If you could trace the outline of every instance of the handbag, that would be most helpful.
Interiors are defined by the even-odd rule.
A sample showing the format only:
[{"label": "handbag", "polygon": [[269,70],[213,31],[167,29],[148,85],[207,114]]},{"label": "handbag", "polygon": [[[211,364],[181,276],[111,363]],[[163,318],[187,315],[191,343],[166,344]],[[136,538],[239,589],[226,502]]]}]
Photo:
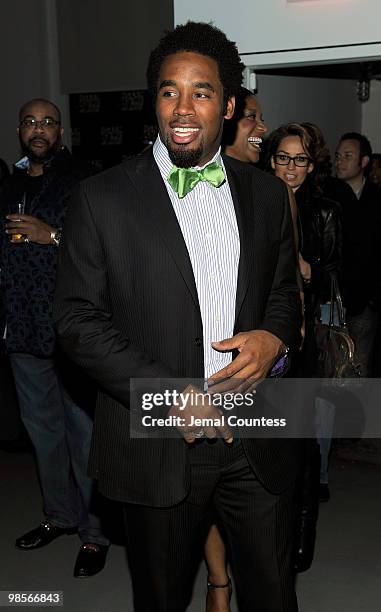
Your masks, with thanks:
[{"label": "handbag", "polygon": [[[337,279],[335,275],[331,275],[331,296],[329,314],[329,323],[323,323],[318,320],[315,324],[315,337],[317,349],[317,374],[319,378],[330,379],[331,386],[346,386],[348,379],[357,379],[361,377],[361,368],[356,356],[354,341],[350,336],[345,321],[345,315]],[[338,317],[338,325],[334,324],[334,314],[336,310]]]}]

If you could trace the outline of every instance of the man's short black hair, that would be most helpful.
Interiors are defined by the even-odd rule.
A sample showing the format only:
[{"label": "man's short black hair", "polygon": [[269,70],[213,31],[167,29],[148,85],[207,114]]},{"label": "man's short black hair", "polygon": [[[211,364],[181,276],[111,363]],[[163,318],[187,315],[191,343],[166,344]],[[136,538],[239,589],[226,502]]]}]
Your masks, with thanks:
[{"label": "man's short black hair", "polygon": [[340,137],[340,142],[347,140],[354,140],[359,142],[360,152],[360,157],[369,156],[370,159],[372,155],[372,150],[370,142],[367,137],[357,132],[347,132]]},{"label": "man's short black hair", "polygon": [[188,21],[186,24],[177,26],[173,31],[166,33],[157,46],[151,53],[146,74],[148,87],[154,101],[157,95],[157,85],[161,66],[166,57],[182,51],[187,51],[200,54],[212,58],[217,62],[220,80],[223,87],[224,111],[226,111],[227,102],[230,97],[236,94],[242,82],[242,72],[244,65],[240,59],[236,43],[229,40],[223,32],[214,26],[208,23]]},{"label": "man's short black hair", "polygon": [[34,98],[24,103],[20,109],[19,114],[19,120],[22,120],[26,110],[31,106],[37,103],[46,104],[51,106],[55,111],[57,115],[57,119],[61,124],[61,114],[60,110],[57,105],[52,102],[52,101],[42,98]]}]

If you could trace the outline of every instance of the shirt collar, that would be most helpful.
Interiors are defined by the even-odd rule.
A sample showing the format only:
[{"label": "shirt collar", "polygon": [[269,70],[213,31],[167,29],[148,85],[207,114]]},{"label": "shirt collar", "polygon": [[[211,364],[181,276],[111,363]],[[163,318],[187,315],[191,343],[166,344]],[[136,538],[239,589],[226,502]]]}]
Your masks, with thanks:
[{"label": "shirt collar", "polygon": [[361,196],[364,188],[365,182],[366,181],[365,176],[361,185],[358,190],[355,191],[355,194],[358,200]]},{"label": "shirt collar", "polygon": [[24,156],[14,164],[16,168],[17,168],[20,170],[27,170],[29,167],[30,161],[29,163],[29,158],[26,156]]}]

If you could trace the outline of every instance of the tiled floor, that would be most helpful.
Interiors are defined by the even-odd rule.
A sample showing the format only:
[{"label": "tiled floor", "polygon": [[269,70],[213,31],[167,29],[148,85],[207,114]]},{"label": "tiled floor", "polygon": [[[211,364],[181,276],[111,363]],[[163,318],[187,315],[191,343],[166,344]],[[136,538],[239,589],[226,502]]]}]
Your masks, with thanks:
[{"label": "tiled floor", "polygon": [[[298,578],[298,593],[301,612],[379,612],[381,608],[381,466],[349,463],[335,459],[331,472],[332,501],[321,506],[316,554],[312,568]],[[14,541],[17,536],[36,526],[41,519],[39,489],[32,456],[27,453],[17,454],[0,451],[0,539],[1,545],[0,590],[60,590],[64,592],[64,611],[69,612],[132,612],[131,588],[123,545],[114,544],[111,548],[106,568],[95,577],[85,580],[72,579],[72,571],[79,544],[76,536],[64,536],[43,549],[26,552],[15,549]],[[202,566],[196,581],[193,601],[188,612],[204,612],[205,571]],[[233,601],[232,612],[238,612]]]}]

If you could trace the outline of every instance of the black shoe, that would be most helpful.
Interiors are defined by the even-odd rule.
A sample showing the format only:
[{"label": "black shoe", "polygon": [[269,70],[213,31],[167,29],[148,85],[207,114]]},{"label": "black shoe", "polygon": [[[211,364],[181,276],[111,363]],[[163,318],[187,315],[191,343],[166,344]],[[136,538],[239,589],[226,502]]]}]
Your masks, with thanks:
[{"label": "black shoe", "polygon": [[328,502],[330,499],[330,493],[329,489],[328,484],[324,483],[320,483],[319,492],[319,501],[322,502]]},{"label": "black shoe", "polygon": [[79,578],[89,577],[94,575],[101,571],[104,567],[109,546],[107,546],[91,543],[84,543],[79,550],[74,569],[74,577]]},{"label": "black shoe", "polygon": [[78,528],[62,528],[54,525],[48,521],[44,521],[35,529],[28,532],[16,540],[15,544],[17,548],[25,550],[33,550],[45,546],[57,538],[63,535],[70,535],[76,532]]}]

